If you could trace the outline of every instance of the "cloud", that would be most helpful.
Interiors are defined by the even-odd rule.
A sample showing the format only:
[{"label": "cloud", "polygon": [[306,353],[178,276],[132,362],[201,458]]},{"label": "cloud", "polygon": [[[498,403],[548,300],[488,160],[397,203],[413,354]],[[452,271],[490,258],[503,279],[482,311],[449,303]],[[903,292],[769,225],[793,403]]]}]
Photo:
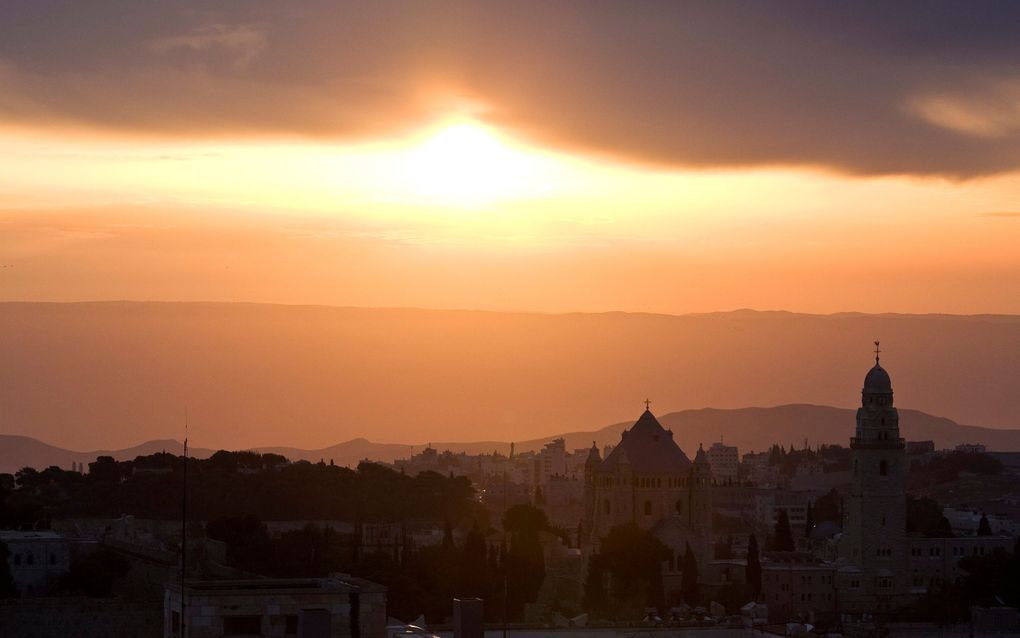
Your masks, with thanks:
[{"label": "cloud", "polygon": [[194,28],[186,34],[156,38],[149,43],[149,48],[158,53],[167,53],[182,49],[200,52],[221,49],[225,51],[232,57],[235,68],[245,68],[259,55],[266,46],[267,38],[263,31],[252,25],[231,26],[220,24],[213,24]]},{"label": "cloud", "polygon": [[908,104],[908,109],[933,125],[964,134],[987,139],[998,139],[1020,135],[1020,79],[1012,79],[968,90],[917,97]]},{"label": "cloud", "polygon": [[322,0],[293,3],[257,0],[211,4],[195,0],[153,5],[117,0],[88,3],[52,0],[11,0],[0,23],[0,117],[39,124],[70,123],[136,133],[184,136],[259,135],[310,136],[338,141],[403,133],[467,102],[484,105],[478,115],[543,145],[670,167],[816,166],[851,174],[986,175],[1020,168],[1017,88],[1020,84],[1020,4],[995,2],[783,3],[456,2],[339,4]]}]

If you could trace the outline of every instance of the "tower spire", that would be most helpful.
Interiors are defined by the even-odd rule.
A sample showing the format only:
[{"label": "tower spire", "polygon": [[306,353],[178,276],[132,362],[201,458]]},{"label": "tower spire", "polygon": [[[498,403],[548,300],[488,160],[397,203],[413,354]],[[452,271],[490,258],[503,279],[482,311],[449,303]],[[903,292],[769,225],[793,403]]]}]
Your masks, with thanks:
[{"label": "tower spire", "polygon": [[644,402],[646,407],[646,411],[650,410],[650,403],[651,403],[650,399],[645,398],[647,399]]},{"label": "tower spire", "polygon": [[878,340],[874,341],[875,349],[875,357],[876,365],[880,364],[879,363],[879,355],[881,351],[879,345],[880,347],[880,342],[881,341]]}]

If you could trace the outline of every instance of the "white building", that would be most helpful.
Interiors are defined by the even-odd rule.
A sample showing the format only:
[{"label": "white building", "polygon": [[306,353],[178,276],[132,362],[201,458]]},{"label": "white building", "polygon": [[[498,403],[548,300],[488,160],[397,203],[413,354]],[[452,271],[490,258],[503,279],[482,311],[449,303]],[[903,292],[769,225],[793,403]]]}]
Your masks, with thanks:
[{"label": "white building", "polygon": [[64,537],[54,531],[20,531],[2,530],[0,534],[0,540],[7,546],[10,571],[15,584],[21,594],[30,596],[44,593],[69,571],[70,559],[69,544]]},{"label": "white building", "polygon": [[224,581],[187,581],[183,589],[184,617],[184,632],[181,626],[182,589],[175,583],[167,586],[164,603],[164,638],[217,638],[221,636],[303,636],[311,638],[338,636],[350,638],[384,638],[386,629],[386,591],[384,587],[366,580],[339,574],[329,578],[303,579],[268,579]]},{"label": "white building", "polygon": [[735,446],[727,446],[720,442],[716,442],[706,452],[708,460],[714,480],[719,483],[734,482],[738,481],[739,459],[738,448]]}]

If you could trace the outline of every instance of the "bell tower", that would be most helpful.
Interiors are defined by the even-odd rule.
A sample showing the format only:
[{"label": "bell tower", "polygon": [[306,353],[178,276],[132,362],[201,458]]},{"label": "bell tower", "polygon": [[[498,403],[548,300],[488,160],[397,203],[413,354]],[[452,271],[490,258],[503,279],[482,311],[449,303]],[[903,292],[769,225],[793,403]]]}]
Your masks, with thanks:
[{"label": "bell tower", "polygon": [[844,542],[840,552],[850,563],[860,568],[859,589],[863,606],[868,609],[883,611],[896,608],[899,598],[908,592],[904,568],[906,557],[904,474],[905,470],[905,444],[898,427],[898,412],[894,406],[891,379],[880,363],[879,341],[875,341],[875,364],[866,375],[862,392],[862,403],[857,412],[855,436],[851,438],[852,462],[852,488],[847,501]]}]

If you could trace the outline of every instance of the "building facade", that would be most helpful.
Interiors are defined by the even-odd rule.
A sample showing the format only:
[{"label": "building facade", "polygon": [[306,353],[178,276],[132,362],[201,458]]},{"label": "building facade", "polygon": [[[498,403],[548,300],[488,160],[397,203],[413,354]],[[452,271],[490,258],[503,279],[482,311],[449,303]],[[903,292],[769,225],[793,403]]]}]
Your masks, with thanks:
[{"label": "building facade", "polygon": [[[175,583],[166,588],[164,607],[164,638],[217,638],[221,636],[247,636],[323,638],[384,638],[386,625],[386,591],[384,587],[366,580],[343,575],[328,578],[203,581],[187,581],[182,589]],[[184,608],[182,628],[182,601]]]},{"label": "building facade", "polygon": [[891,379],[876,357],[875,366],[866,374],[856,421],[856,431],[850,440],[852,463],[850,491],[844,502],[843,533],[834,537],[838,543],[834,557],[817,550],[814,555],[801,552],[771,552],[763,560],[762,600],[769,604],[770,618],[775,622],[812,619],[813,615],[831,613],[852,617],[893,611],[908,605],[933,587],[945,582],[953,582],[964,576],[959,564],[964,557],[988,555],[999,549],[1009,551],[1014,540],[1006,535],[935,538],[906,533],[906,502],[905,498],[906,446],[899,430],[899,416],[894,405]]},{"label": "building facade", "polygon": [[737,446],[728,446],[720,442],[715,442],[707,451],[707,456],[711,469],[714,480],[719,483],[734,483],[738,482],[739,463],[739,455]]},{"label": "building facade", "polygon": [[0,534],[0,539],[7,547],[9,554],[7,559],[13,581],[21,596],[34,596],[46,594],[69,570],[70,560],[70,545],[64,537],[54,531],[24,531],[2,530]]},{"label": "building facade", "polygon": [[682,556],[688,544],[703,567],[712,557],[712,473],[705,451],[700,448],[693,463],[674,441],[672,431],[664,428],[647,408],[631,428],[623,432],[620,443],[603,460],[594,442],[585,465],[585,512],[582,524],[582,543],[586,552],[597,551],[600,542],[615,525],[634,523],[654,534],[673,551],[674,558]]},{"label": "building facade", "polygon": [[899,432],[899,416],[894,404],[890,375],[881,367],[876,346],[875,365],[866,375],[862,392],[862,403],[857,412],[855,436],[851,438],[852,466],[851,491],[846,501],[844,533],[840,550],[843,559],[858,570],[853,580],[860,582],[847,604],[865,609],[882,611],[896,608],[905,603],[908,592],[906,570],[906,507],[904,485],[905,461],[905,443]]}]

